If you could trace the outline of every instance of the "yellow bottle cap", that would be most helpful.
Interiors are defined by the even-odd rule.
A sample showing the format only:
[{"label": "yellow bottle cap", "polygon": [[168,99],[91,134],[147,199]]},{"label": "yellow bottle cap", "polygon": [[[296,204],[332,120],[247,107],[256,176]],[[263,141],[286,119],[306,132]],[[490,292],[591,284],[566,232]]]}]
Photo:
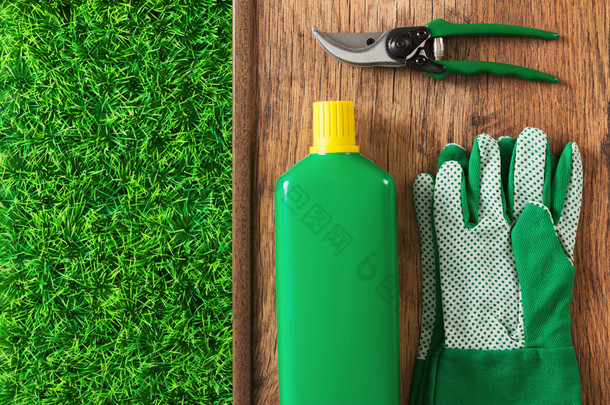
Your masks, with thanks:
[{"label": "yellow bottle cap", "polygon": [[359,147],[355,143],[354,103],[350,101],[324,101],[313,103],[313,128],[314,142],[310,149],[310,154],[315,154],[355,152],[359,152]]}]

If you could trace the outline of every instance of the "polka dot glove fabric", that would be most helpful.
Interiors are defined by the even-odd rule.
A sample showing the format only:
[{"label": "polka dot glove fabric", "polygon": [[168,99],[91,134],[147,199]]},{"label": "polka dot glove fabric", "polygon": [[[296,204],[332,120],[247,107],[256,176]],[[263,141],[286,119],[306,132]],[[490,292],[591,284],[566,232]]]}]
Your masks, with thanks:
[{"label": "polka dot glove fabric", "polygon": [[436,286],[435,257],[433,207],[434,178],[429,175],[421,175],[415,181],[413,191],[413,195],[416,208],[416,215],[419,229],[421,248],[422,286],[422,315],[419,346],[417,358],[423,360],[427,359],[435,323],[436,301]]},{"label": "polka dot glove fabric", "polygon": [[450,161],[443,164],[437,176],[434,194],[434,219],[438,242],[440,282],[445,330],[445,343],[448,347],[472,349],[488,349],[492,350],[518,348],[524,346],[523,325],[518,280],[510,242],[510,225],[503,213],[500,154],[497,142],[487,135],[480,135],[475,142],[480,155],[480,173],[479,222],[475,224],[465,222],[462,207],[463,169],[456,161]]},{"label": "polka dot glove fabric", "polygon": [[[465,353],[510,352],[509,357],[533,352],[522,349],[547,347],[548,367],[556,367],[557,357],[549,354],[554,349],[567,347],[571,350],[560,359],[570,364],[565,378],[547,394],[570,390],[572,399],[561,403],[579,403],[578,373],[570,338],[569,304],[574,270],[572,262],[582,191],[582,162],[577,144],[568,143],[558,162],[549,150],[547,135],[538,129],[525,128],[517,139],[503,138],[497,141],[485,134],[476,138],[470,158],[464,149],[456,145],[448,145],[441,153],[436,179],[427,174],[419,175],[414,184],[414,198],[421,241],[423,301],[422,323],[418,361],[422,362],[417,383],[414,376],[411,403],[431,403],[431,398],[443,398],[436,390],[448,381],[437,381],[443,375],[438,368],[454,349],[459,357]],[[514,392],[497,388],[504,383],[490,386],[488,401],[503,400],[496,395],[529,395],[521,388]],[[528,397],[522,403],[539,403]],[[454,395],[451,403],[460,403]],[[460,381],[469,385],[474,381]]]}]

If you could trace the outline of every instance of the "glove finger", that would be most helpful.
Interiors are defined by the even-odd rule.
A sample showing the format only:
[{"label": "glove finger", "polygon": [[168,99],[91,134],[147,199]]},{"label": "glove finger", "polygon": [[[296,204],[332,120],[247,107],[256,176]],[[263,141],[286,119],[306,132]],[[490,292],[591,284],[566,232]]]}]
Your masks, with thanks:
[{"label": "glove finger", "polygon": [[572,260],[578,222],[580,213],[582,197],[583,177],[583,172],[581,156],[578,146],[574,143],[569,143],[565,148],[558,162],[552,184],[552,198],[551,203],[552,215],[561,244],[568,257]]},{"label": "glove finger", "polygon": [[422,282],[422,316],[420,334],[419,348],[417,358],[423,360],[427,358],[434,327],[436,306],[435,300],[436,294],[435,265],[433,209],[434,179],[431,175],[425,173],[417,176],[413,188],[413,194],[416,210],[416,214],[419,231],[421,248]]},{"label": "glove finger", "polygon": [[[504,195],[506,198],[508,195],[508,190],[509,176],[513,152],[516,141],[516,139],[509,137],[505,136],[498,139],[498,145],[500,150],[501,160],[501,176]],[[507,212],[510,212],[509,205],[507,204]],[[506,199],[505,203],[509,203]]]},{"label": "glove finger", "polygon": [[487,134],[481,134],[475,141],[469,164],[468,177],[468,205],[471,213],[478,212],[476,223],[485,218],[496,219],[500,218],[504,219],[504,207],[502,193],[500,152],[497,142]]},{"label": "glove finger", "polygon": [[434,217],[435,227],[437,234],[436,236],[439,240],[445,236],[442,233],[444,229],[466,228],[464,220],[467,214],[465,182],[462,167],[455,161],[448,161],[442,165],[436,177],[436,182],[434,192]]},{"label": "glove finger", "polygon": [[[437,167],[437,170],[440,170],[441,166],[446,162],[451,161],[456,161],[462,168],[465,174],[468,172],[469,152],[461,146],[456,144],[449,144],[444,147],[439,155]],[[474,222],[474,218],[476,218],[476,214],[474,214],[467,212],[464,219],[466,223],[470,222]]]},{"label": "glove finger", "polygon": [[512,159],[508,192],[508,199],[510,208],[509,212],[512,219],[516,221],[528,202],[544,204],[543,197],[545,186],[545,180],[550,180],[550,166],[546,165],[552,161],[547,160],[548,144],[548,139],[545,133],[538,129],[529,127],[524,129],[518,137]]}]

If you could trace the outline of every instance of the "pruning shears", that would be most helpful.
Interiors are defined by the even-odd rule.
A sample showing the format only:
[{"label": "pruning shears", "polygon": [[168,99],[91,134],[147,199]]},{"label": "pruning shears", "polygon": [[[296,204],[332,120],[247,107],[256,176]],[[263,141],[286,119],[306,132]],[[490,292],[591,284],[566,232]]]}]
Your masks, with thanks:
[{"label": "pruning shears", "polygon": [[[406,67],[423,72],[436,79],[440,80],[451,74],[473,75],[483,73],[488,73],[499,76],[513,76],[528,80],[535,80],[558,83],[558,79],[551,75],[524,67],[502,63],[483,61],[460,61],[442,60],[445,52],[443,38],[448,37],[488,35],[501,36],[517,36],[553,40],[559,37],[559,34],[532,28],[518,26],[497,24],[454,24],[441,19],[436,19],[423,26],[395,28],[382,33],[327,33],[320,31],[317,27],[313,27],[313,33],[321,47],[329,54],[341,62],[360,67],[380,66],[397,67]],[[432,42],[432,58],[427,57],[426,48]]]}]

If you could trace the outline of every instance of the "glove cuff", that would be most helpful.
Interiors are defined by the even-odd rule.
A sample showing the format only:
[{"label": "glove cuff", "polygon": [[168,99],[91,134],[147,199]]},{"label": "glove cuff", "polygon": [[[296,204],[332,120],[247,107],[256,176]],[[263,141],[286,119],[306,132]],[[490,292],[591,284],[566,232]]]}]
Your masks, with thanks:
[{"label": "glove cuff", "polygon": [[454,349],[441,348],[436,371],[431,392],[434,404],[449,404],[453,405],[466,404],[523,404],[532,405],[539,404],[552,405],[581,404],[580,379],[576,357],[573,346],[562,348],[531,348],[497,351]]},{"label": "glove cuff", "polygon": [[421,386],[422,384],[423,373],[425,365],[425,360],[421,359],[416,359],[413,371],[413,376],[412,376],[410,392],[409,399],[409,404],[414,404],[414,405],[418,404],[418,397],[423,387]]}]

